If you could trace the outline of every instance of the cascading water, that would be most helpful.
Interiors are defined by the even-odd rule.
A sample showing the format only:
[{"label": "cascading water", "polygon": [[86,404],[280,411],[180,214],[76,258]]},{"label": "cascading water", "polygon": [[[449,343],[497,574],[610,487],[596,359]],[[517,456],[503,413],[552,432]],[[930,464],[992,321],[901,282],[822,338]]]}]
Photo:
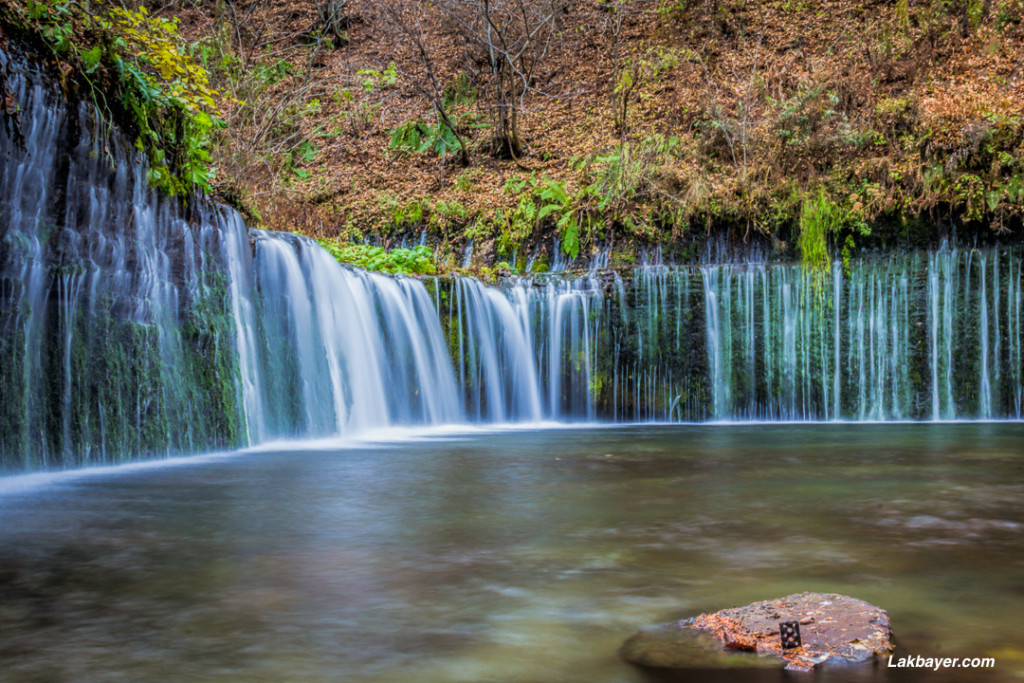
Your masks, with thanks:
[{"label": "cascading water", "polygon": [[[706,382],[702,357],[693,352],[703,349],[703,339],[695,343],[695,336],[705,328],[694,319],[703,309],[692,305],[700,291],[667,266],[653,266],[637,270],[629,284],[616,273],[592,273],[573,279],[551,276],[529,280],[520,279],[504,284],[502,293],[467,278],[460,278],[442,304],[442,320],[446,323],[458,374],[467,390],[470,417],[505,420],[523,419],[523,412],[497,416],[473,409],[485,399],[476,378],[484,377],[488,387],[500,387],[507,396],[518,386],[534,408],[527,416],[558,420],[606,420],[631,421],[686,418],[701,413]],[[493,353],[495,339],[507,349],[503,361],[501,352]]]},{"label": "cascading water", "polygon": [[521,296],[513,290],[511,299],[471,278],[459,278],[453,288],[454,305],[449,309],[448,327],[456,350],[455,367],[466,397],[467,413],[477,421],[501,422],[540,420],[542,413],[539,384],[533,358],[533,343],[528,323],[528,314]]},{"label": "cascading water", "polygon": [[235,396],[236,359],[229,310],[228,276],[220,258],[232,229],[224,212],[213,212],[193,228],[175,204],[159,201],[146,185],[146,168],[119,137],[93,134],[94,119],[86,105],[69,112],[56,88],[23,61],[2,56],[7,89],[18,102],[18,113],[4,118],[0,136],[0,313],[0,464],[25,468],[68,465],[238,443],[245,418]]},{"label": "cascading water", "polygon": [[725,368],[711,377],[713,395],[728,397],[712,406],[716,419],[808,420],[854,419],[859,420],[906,419],[919,416],[910,375],[917,359],[911,352],[910,337],[918,333],[910,327],[909,276],[916,260],[895,257],[884,262],[855,261],[847,278],[842,275],[838,262],[828,274],[808,274],[798,266],[757,264],[741,268],[728,265],[704,267],[704,290],[718,289],[712,304],[716,312],[709,314],[708,338],[720,336],[730,340],[731,354],[721,345],[708,345],[709,363]]},{"label": "cascading water", "polygon": [[244,328],[261,330],[265,341],[257,375],[263,380],[252,412],[262,416],[259,439],[284,436],[319,436],[350,433],[396,424],[455,423],[463,419],[462,406],[436,312],[423,284],[407,278],[395,279],[344,267],[310,239],[292,235],[254,231],[256,284],[258,291],[260,319],[243,322]]},{"label": "cascading water", "polygon": [[20,105],[0,129],[0,467],[7,470],[68,466],[255,443],[271,439],[352,434],[389,425],[556,420],[934,420],[1022,417],[1021,247],[954,248],[857,260],[813,275],[794,265],[763,262],[671,267],[656,259],[626,275],[612,272],[516,279],[495,288],[465,277],[425,282],[370,274],[340,265],[309,238],[247,229],[237,212],[197,199],[186,209],[148,189],[145,161],[114,131],[98,132],[90,106],[69,110],[54,82],[23,60],[0,55],[7,90]]},{"label": "cascading water", "polygon": [[[146,163],[115,131],[98,132],[92,108],[83,104],[72,114],[50,78],[21,58],[1,55],[6,85],[18,103],[18,115],[4,117],[0,140],[0,340],[0,469],[69,466],[256,443],[271,438],[347,434],[387,425],[458,422],[464,413],[436,311],[422,282],[371,275],[343,267],[309,239],[255,231],[251,237],[237,212],[196,199],[187,210],[148,189]],[[535,406],[516,418],[540,415]]]},{"label": "cascading water", "polygon": [[[761,262],[690,267],[647,266],[637,269],[625,280],[616,274],[590,273],[577,279],[545,277],[506,283],[504,298],[475,284],[476,299],[461,294],[450,301],[449,320],[499,318],[487,305],[514,306],[521,323],[532,331],[516,349],[529,348],[533,363],[483,364],[492,369],[489,384],[507,385],[517,377],[538,388],[545,418],[617,420],[926,420],[1018,418],[1022,417],[1021,312],[1021,248],[955,249],[945,245],[939,251],[853,260],[847,274],[837,261],[827,273],[808,273],[798,265]],[[504,329],[462,326],[451,338],[458,359],[488,339],[501,338]]]}]

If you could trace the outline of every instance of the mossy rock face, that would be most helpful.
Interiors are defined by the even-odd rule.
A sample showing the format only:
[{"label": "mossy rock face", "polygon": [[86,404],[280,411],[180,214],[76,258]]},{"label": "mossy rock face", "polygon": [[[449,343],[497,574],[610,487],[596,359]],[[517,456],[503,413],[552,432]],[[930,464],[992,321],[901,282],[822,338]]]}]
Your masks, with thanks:
[{"label": "mossy rock face", "polygon": [[[741,666],[750,667],[786,665],[790,670],[809,670],[820,665],[847,665],[871,662],[893,650],[888,614],[884,610],[859,599],[836,594],[816,593],[801,593],[724,610],[641,631],[625,641],[620,653],[627,661],[644,667],[679,669],[700,669]],[[797,622],[803,645],[783,650],[780,634],[781,622]]]}]

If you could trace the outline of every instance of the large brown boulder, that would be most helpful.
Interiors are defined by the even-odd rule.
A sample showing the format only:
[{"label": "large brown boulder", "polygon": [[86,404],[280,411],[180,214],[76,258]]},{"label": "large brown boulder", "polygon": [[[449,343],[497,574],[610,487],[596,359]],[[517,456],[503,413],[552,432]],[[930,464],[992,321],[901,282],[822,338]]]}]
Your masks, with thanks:
[{"label": "large brown boulder", "polygon": [[[626,660],[642,666],[665,668],[702,668],[726,666],[760,666],[785,664],[787,669],[808,670],[823,664],[852,664],[873,661],[877,656],[891,652],[892,646],[888,614],[884,610],[859,599],[837,594],[802,593],[723,610],[641,631],[624,642],[621,653]],[[799,622],[802,647],[782,649],[779,622]],[[738,651],[745,651],[748,656],[738,656]],[[762,657],[752,657],[753,652]]]}]

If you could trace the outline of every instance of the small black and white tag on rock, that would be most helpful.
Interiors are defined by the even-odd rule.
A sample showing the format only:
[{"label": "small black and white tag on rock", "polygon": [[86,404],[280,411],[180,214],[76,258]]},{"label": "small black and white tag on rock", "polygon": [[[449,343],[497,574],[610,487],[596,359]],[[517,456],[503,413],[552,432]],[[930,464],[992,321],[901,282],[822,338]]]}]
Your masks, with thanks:
[{"label": "small black and white tag on rock", "polygon": [[791,649],[801,647],[802,643],[800,633],[799,622],[795,621],[780,622],[779,626],[781,641],[781,645],[783,649]]}]

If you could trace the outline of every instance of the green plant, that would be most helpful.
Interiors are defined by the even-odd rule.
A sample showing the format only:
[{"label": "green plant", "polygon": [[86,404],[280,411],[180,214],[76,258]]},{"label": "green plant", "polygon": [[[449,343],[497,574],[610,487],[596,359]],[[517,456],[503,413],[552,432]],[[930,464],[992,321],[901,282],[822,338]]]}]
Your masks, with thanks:
[{"label": "green plant", "polygon": [[478,93],[476,89],[471,83],[468,75],[463,72],[451,79],[445,87],[442,101],[444,108],[450,108],[456,106],[468,106],[472,105],[477,101]]},{"label": "green plant", "polygon": [[431,208],[428,199],[412,199],[403,202],[398,196],[383,193],[377,197],[377,203],[386,217],[386,229],[394,228],[398,229],[423,223]]},{"label": "green plant", "polygon": [[398,248],[387,250],[379,246],[341,244],[337,239],[320,239],[319,243],[338,261],[368,270],[408,275],[421,274],[431,275],[436,273],[433,250],[423,244],[412,248]]},{"label": "green plant", "polygon": [[386,86],[390,86],[395,84],[397,80],[397,71],[394,61],[391,61],[387,67],[382,71],[371,69],[362,69],[357,71],[357,75],[361,77],[361,86],[365,93],[372,93]]},{"label": "green plant", "polygon": [[[680,138],[655,135],[636,142],[624,142],[605,152],[592,155],[581,165],[586,184],[578,194],[577,203],[590,216],[623,224],[645,224],[654,216],[666,223],[682,225],[690,208],[676,190],[680,181],[672,169],[680,157]],[[699,186],[694,186],[690,193],[693,199],[699,199]]]},{"label": "green plant", "polygon": [[482,174],[481,169],[472,168],[462,171],[456,178],[455,183],[457,188],[464,192],[469,192]]},{"label": "green plant", "polygon": [[378,103],[369,102],[364,99],[357,100],[351,89],[347,88],[338,88],[332,94],[332,100],[342,111],[340,116],[345,118],[357,133],[369,126],[379,106]]},{"label": "green plant", "polygon": [[210,88],[208,72],[188,55],[183,41],[177,33],[177,21],[148,16],[145,6],[134,11],[115,6],[108,9],[108,19],[96,19],[97,26],[113,35],[111,59],[120,69],[128,87],[124,88],[124,102],[133,113],[140,132],[137,145],[149,154],[151,183],[161,186],[172,194],[188,192],[194,187],[207,192],[213,175],[210,160],[211,132],[220,122],[215,97],[219,94]]},{"label": "green plant", "polygon": [[435,203],[429,212],[428,221],[428,225],[432,231],[439,231],[444,235],[451,228],[465,224],[469,217],[469,212],[466,207],[457,202],[440,200]]},{"label": "green plant", "polygon": [[455,133],[443,120],[439,120],[433,125],[418,120],[406,122],[390,132],[390,149],[421,154],[431,151],[440,156],[461,150],[461,146]]},{"label": "green plant", "polygon": [[282,165],[286,178],[290,173],[302,181],[310,177],[310,171],[301,168],[301,164],[308,164],[314,161],[318,150],[315,144],[309,140],[304,140],[294,148],[284,153],[281,160]]},{"label": "green plant", "polygon": [[151,16],[145,6],[131,10],[117,5],[95,7],[90,3],[71,0],[29,0],[20,11],[22,21],[50,46],[58,60],[69,62],[87,83],[101,112],[113,118],[104,90],[98,86],[94,74],[103,68],[116,82],[115,93],[137,132],[136,146],[149,157],[149,182],[170,194],[184,194],[194,190],[209,191],[214,172],[210,163],[213,131],[222,124],[216,99],[220,94],[210,86],[208,71],[193,57],[191,48],[179,34],[177,20]]},{"label": "green plant", "polygon": [[497,242],[499,253],[508,254],[513,253],[532,233],[539,219],[539,214],[533,196],[524,193],[520,198],[515,208],[510,214],[506,220],[502,221],[502,230]]},{"label": "green plant", "polygon": [[285,59],[278,59],[257,72],[257,76],[261,78],[267,86],[271,86],[275,85],[282,80],[295,73],[295,66],[289,61]]},{"label": "green plant", "polygon": [[842,222],[842,218],[839,207],[831,201],[824,189],[820,188],[816,193],[804,198],[798,222],[799,232],[797,244],[803,266],[812,272],[821,273],[828,271],[831,261],[828,246],[828,236],[838,230]]},{"label": "green plant", "polygon": [[533,180],[532,177],[517,173],[513,173],[506,180],[503,186],[504,193],[505,192],[512,195],[517,195],[523,191]]},{"label": "green plant", "polygon": [[[635,92],[656,81],[664,73],[678,66],[682,59],[690,59],[694,57],[692,51],[659,47],[655,47],[623,60],[623,64],[616,74],[612,95],[613,122],[616,130],[624,134],[628,129],[628,120],[629,108]],[[641,91],[640,98],[645,96]]]},{"label": "green plant", "polygon": [[557,180],[549,179],[540,183],[536,191],[536,195],[541,201],[541,207],[537,213],[537,222],[541,221],[548,215],[555,215],[557,219],[556,224],[557,228],[561,230],[561,245],[564,252],[573,258],[578,256],[580,244],[579,223],[572,201],[564,185]]}]

